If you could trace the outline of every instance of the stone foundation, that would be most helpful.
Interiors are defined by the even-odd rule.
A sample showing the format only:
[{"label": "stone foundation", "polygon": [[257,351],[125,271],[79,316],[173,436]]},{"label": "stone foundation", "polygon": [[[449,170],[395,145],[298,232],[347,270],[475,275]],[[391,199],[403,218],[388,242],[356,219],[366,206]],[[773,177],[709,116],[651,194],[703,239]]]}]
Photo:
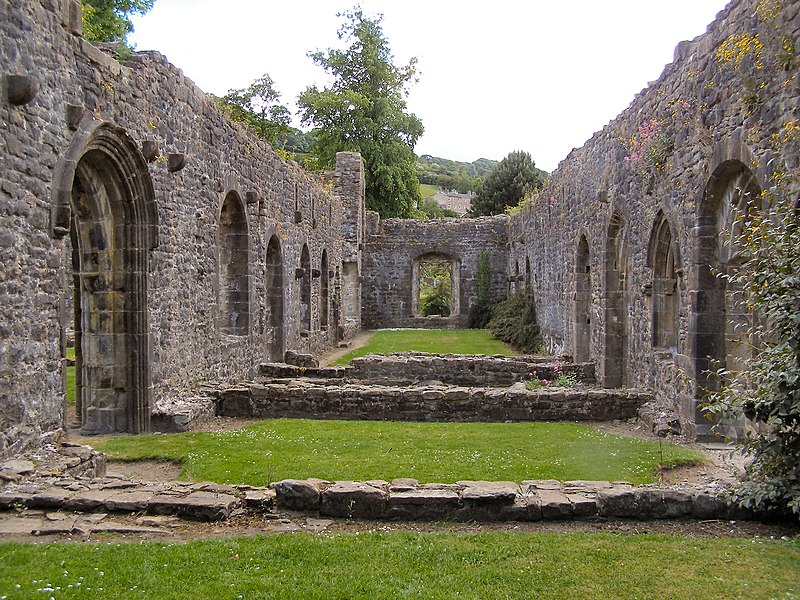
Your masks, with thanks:
[{"label": "stone foundation", "polygon": [[293,379],[251,384],[224,389],[216,393],[217,415],[229,417],[252,418],[302,418],[413,421],[496,422],[513,421],[584,421],[623,420],[636,417],[639,406],[653,398],[648,392],[633,390],[573,389],[551,389],[527,390],[520,384],[510,388],[476,388],[438,385],[402,387],[319,381],[308,379]]},{"label": "stone foundation", "polygon": [[[87,479],[58,476],[36,478],[21,484],[10,484],[0,488],[0,511],[18,511],[28,509],[60,511],[63,518],[48,523],[39,521],[28,534],[70,533],[76,524],[62,512],[168,515],[203,521],[224,521],[236,513],[297,511],[330,517],[413,521],[424,520],[461,521],[538,521],[580,519],[745,519],[758,517],[731,504],[720,488],[691,486],[634,486],[621,482],[529,480],[518,484],[514,482],[463,481],[455,483],[420,483],[412,479],[367,482],[307,480],[284,480],[267,487],[259,487],[177,482],[163,483],[133,481],[121,478]],[[24,533],[18,521],[10,533]],[[121,531],[137,532],[138,527],[128,528]],[[85,524],[100,521],[84,518]],[[110,523],[105,530],[115,531]],[[4,533],[1,518],[0,534]]]}]

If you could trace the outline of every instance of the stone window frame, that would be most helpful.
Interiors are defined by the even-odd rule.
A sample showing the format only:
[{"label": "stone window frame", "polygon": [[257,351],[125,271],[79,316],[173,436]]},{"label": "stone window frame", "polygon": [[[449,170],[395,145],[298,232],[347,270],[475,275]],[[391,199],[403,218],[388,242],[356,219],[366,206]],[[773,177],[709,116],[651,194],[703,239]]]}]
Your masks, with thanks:
[{"label": "stone window frame", "polygon": [[592,292],[591,249],[586,232],[581,232],[576,248],[574,268],[573,325],[574,329],[573,344],[573,358],[575,362],[588,362],[591,356],[592,310]]},{"label": "stone window frame", "polygon": [[319,316],[320,330],[325,332],[329,328],[330,314],[330,282],[329,261],[327,249],[323,248],[320,258],[320,276],[319,299]]},{"label": "stone window frame", "polygon": [[419,283],[420,273],[420,268],[422,264],[439,262],[439,263],[450,262],[451,286],[451,311],[449,317],[441,317],[448,319],[456,317],[461,314],[460,292],[460,281],[461,275],[460,270],[461,264],[461,260],[457,257],[445,252],[433,250],[420,253],[413,259],[411,273],[412,277],[411,286],[411,313],[414,318],[422,318],[420,311],[420,287]]},{"label": "stone window frame", "polygon": [[675,354],[679,351],[680,328],[681,295],[683,271],[680,250],[677,243],[676,230],[663,208],[658,210],[653,222],[649,244],[646,265],[652,272],[652,283],[647,285],[645,292],[651,299],[651,342],[654,350]]},{"label": "stone window frame", "polygon": [[265,337],[265,342],[269,360],[274,362],[283,360],[285,304],[284,285],[286,278],[282,247],[280,237],[276,232],[269,237],[265,253],[265,311],[263,325]]},{"label": "stone window frame", "polygon": [[217,238],[217,299],[219,328],[222,335],[245,337],[249,336],[251,319],[250,314],[251,305],[250,296],[249,224],[245,205],[239,192],[235,190],[228,190],[223,197],[218,214]]},{"label": "stone window frame", "polygon": [[615,388],[627,386],[629,341],[627,312],[630,290],[629,276],[632,268],[632,262],[628,246],[628,239],[630,228],[628,220],[620,211],[616,210],[611,213],[606,231],[604,263],[604,302],[605,324],[604,347],[604,386]]},{"label": "stone window frame", "polygon": [[299,260],[299,267],[297,271],[296,276],[299,285],[298,302],[298,313],[301,337],[308,337],[311,331],[312,317],[313,310],[312,303],[312,290],[311,253],[307,243],[303,243],[300,253]]}]

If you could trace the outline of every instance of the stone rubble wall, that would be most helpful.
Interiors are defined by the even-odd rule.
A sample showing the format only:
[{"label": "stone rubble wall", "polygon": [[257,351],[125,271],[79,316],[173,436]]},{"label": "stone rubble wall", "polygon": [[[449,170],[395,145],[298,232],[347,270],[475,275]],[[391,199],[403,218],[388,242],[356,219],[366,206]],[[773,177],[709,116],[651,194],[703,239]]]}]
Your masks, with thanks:
[{"label": "stone rubble wall", "polygon": [[578,383],[593,384],[594,380],[594,363],[554,363],[552,358],[529,356],[512,357],[469,355],[439,355],[423,353],[399,353],[387,355],[374,355],[353,359],[349,365],[346,377],[377,382],[400,384],[436,380],[448,385],[473,386],[505,386],[535,378],[551,381],[555,379],[558,373],[574,374]]},{"label": "stone rubble wall", "polygon": [[[44,535],[87,532],[158,533],[159,528],[120,523],[104,517],[109,514],[170,515],[202,521],[224,521],[235,515],[264,513],[276,515],[286,511],[301,512],[328,517],[417,521],[540,521],[580,519],[751,519],[759,517],[732,504],[719,486],[633,486],[624,482],[531,480],[520,483],[510,482],[462,481],[453,484],[424,483],[404,478],[388,481],[367,481],[282,480],[267,487],[233,486],[210,483],[168,482],[140,482],[118,477],[92,479],[58,476],[32,478],[22,483],[0,487],[0,533]],[[50,511],[48,519],[37,519],[27,511]],[[20,516],[10,521],[3,518],[1,511],[14,511]],[[158,525],[161,521],[150,519],[148,525]],[[77,513],[71,519],[67,512]]]},{"label": "stone rubble wall", "polygon": [[435,381],[450,385],[475,386],[507,386],[534,378],[553,381],[559,373],[574,374],[577,382],[583,384],[591,384],[595,382],[593,363],[553,362],[553,357],[525,356],[512,357],[475,355],[440,355],[421,352],[406,352],[386,355],[370,355],[354,359],[347,366],[323,367],[301,367],[280,363],[265,363],[259,366],[259,374],[265,378],[279,379],[303,377],[325,379],[342,379],[361,382],[402,384]]},{"label": "stone rubble wall", "polygon": [[[698,315],[701,311],[722,310],[707,274],[708,257],[700,253],[704,203],[712,202],[711,191],[732,168],[751,171],[760,190],[771,188],[773,171],[797,172],[800,162],[800,139],[791,128],[800,113],[800,82],[795,51],[790,72],[776,65],[775,42],[785,35],[797,48],[800,37],[800,3],[793,1],[774,3],[732,0],[702,36],[677,46],[673,60],[658,79],[647,86],[620,115],[563,160],[540,192],[509,220],[508,274],[529,261],[539,321],[549,351],[575,355],[576,258],[581,235],[588,240],[591,281],[589,358],[597,364],[599,381],[607,381],[608,370],[622,362],[626,375],[622,385],[652,389],[660,405],[681,415],[687,433],[709,434],[709,423],[696,409],[702,393],[696,383],[704,367],[701,360],[722,350],[711,345]],[[652,285],[654,274],[649,254],[655,221],[660,210],[667,218],[677,250],[679,309],[676,348],[654,349]],[[615,223],[623,223],[622,243],[628,256],[623,309],[615,316],[609,309],[607,273],[613,259],[608,240]],[[630,141],[641,125],[656,118],[668,146],[658,166],[633,162]],[[740,70],[715,55],[726,40],[744,40],[747,33],[764,43],[762,73],[745,71],[754,60],[752,49],[742,51]],[[624,322],[624,355],[613,357],[608,320]],[[778,6],[777,14],[761,18],[766,7]],[[755,88],[748,77],[764,75],[763,87],[757,78]]]},{"label": "stone rubble wall", "polygon": [[216,391],[217,415],[241,418],[298,418],[415,421],[490,422],[521,421],[591,421],[624,420],[635,418],[639,407],[653,398],[649,392],[634,390],[623,390],[546,388],[538,390],[526,390],[522,384],[509,388],[478,388],[438,385],[411,385],[393,386],[335,381],[330,382],[308,379],[288,379],[239,386]]},{"label": "stone rubble wall", "polygon": [[[150,346],[141,354],[149,359],[152,411],[158,403],[191,395],[204,380],[236,381],[255,376],[257,365],[268,357],[265,264],[266,246],[273,235],[280,241],[283,269],[283,350],[320,353],[359,330],[359,314],[345,322],[340,309],[343,295],[342,266],[345,259],[360,267],[363,226],[363,164],[359,156],[341,153],[339,167],[327,180],[303,172],[297,164],[284,161],[270,147],[243,128],[226,120],[209,97],[157,52],[134,53],[125,67],[81,38],[81,9],[75,0],[0,0],[0,59],[2,86],[0,97],[0,261],[3,265],[0,291],[0,458],[48,440],[65,426],[65,342],[72,324],[70,238],[52,224],[58,200],[57,174],[76,168],[63,157],[80,148],[81,136],[106,126],[140,152],[154,150],[147,168],[157,210],[153,248],[148,250],[146,313]],[[219,329],[218,291],[220,210],[226,196],[236,194],[244,207],[248,242],[249,328],[243,335],[227,335]],[[301,335],[299,262],[302,245],[308,245],[314,275],[312,282],[311,330]],[[330,271],[331,327],[320,327],[320,259],[325,249]],[[13,93],[26,82],[39,91],[29,100]]]},{"label": "stone rubble wall", "polygon": [[[473,219],[440,219],[428,221],[397,219],[375,220],[368,225],[364,263],[364,283],[362,295],[362,323],[365,329],[386,328],[457,328],[467,326],[469,308],[476,298],[475,281],[479,254],[483,249],[489,256],[492,296],[498,299],[504,297],[508,286],[505,275],[508,239],[506,229],[507,217],[502,216]],[[459,312],[448,317],[422,317],[414,314],[413,262],[419,258],[431,253],[446,256],[458,262]]]}]

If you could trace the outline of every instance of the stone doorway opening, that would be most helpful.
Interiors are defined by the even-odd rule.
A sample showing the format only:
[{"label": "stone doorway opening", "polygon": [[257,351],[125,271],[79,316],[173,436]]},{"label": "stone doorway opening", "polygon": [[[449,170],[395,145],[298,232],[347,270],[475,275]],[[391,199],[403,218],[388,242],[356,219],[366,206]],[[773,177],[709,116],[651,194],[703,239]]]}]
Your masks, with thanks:
[{"label": "stone doorway opening", "polygon": [[458,272],[458,263],[451,256],[435,253],[430,253],[422,256],[415,261],[413,267],[413,316],[435,316],[448,317],[459,314]]},{"label": "stone doorway opening", "polygon": [[76,142],[66,158],[60,179],[56,180],[54,188],[61,203],[56,205],[56,236],[69,234],[72,281],[67,294],[71,296],[75,346],[75,377],[76,411],[82,432],[89,435],[118,432],[137,433],[149,431],[152,390],[149,363],[149,339],[147,305],[148,254],[154,243],[157,218],[152,185],[144,159],[123,131],[107,125],[100,125]]}]

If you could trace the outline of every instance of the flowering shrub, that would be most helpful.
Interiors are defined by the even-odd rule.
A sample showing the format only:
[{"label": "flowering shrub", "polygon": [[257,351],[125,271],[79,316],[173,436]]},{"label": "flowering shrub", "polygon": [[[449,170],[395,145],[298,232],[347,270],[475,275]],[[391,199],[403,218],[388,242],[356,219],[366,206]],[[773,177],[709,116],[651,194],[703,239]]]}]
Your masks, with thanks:
[{"label": "flowering shrub", "polygon": [[665,166],[667,158],[673,148],[671,140],[663,130],[663,122],[653,118],[639,125],[636,133],[625,141],[628,148],[628,155],[624,156],[624,161],[632,165],[643,178],[649,180],[652,176],[654,170],[660,170]]},{"label": "flowering shrub", "polygon": [[560,388],[567,388],[574,387],[577,382],[577,376],[573,373],[564,372],[564,362],[560,359],[556,359],[554,363],[552,380],[540,378],[538,373],[535,369],[530,372],[529,378],[525,383],[526,388],[531,390],[540,389],[547,387]]}]

